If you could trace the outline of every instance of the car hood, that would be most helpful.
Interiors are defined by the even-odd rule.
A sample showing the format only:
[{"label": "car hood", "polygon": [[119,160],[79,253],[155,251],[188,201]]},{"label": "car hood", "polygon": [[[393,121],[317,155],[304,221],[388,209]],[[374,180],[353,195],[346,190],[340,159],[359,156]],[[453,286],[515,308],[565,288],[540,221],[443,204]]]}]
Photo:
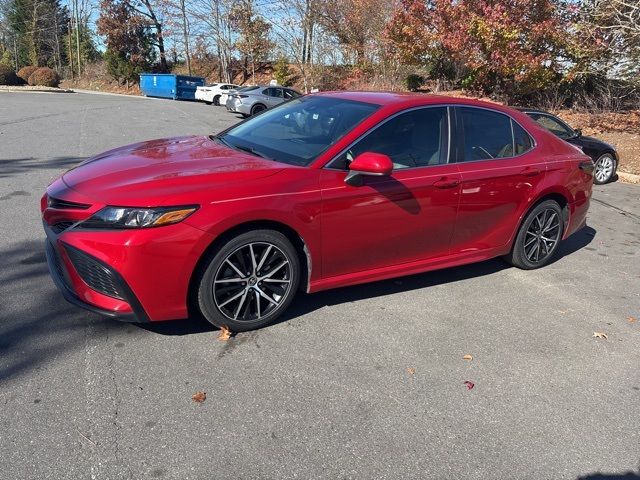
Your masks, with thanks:
[{"label": "car hood", "polygon": [[201,193],[204,189],[211,192],[218,186],[245,182],[273,175],[287,166],[286,165],[229,148],[205,136],[188,136],[148,141],[118,148],[90,158],[64,174],[62,178],[65,184],[88,198],[105,204],[135,206],[169,205],[189,198],[189,193]]}]

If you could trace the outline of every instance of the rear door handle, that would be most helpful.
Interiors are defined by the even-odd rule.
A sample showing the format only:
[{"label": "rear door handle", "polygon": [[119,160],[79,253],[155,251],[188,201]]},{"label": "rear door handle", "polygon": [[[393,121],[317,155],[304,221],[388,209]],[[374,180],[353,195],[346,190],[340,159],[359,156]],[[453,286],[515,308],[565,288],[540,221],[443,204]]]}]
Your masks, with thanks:
[{"label": "rear door handle", "polygon": [[532,177],[540,174],[542,172],[538,169],[534,168],[526,168],[519,173],[522,175],[528,177]]},{"label": "rear door handle", "polygon": [[434,183],[434,187],[442,189],[453,188],[459,185],[460,181],[457,179],[448,179],[445,177]]}]

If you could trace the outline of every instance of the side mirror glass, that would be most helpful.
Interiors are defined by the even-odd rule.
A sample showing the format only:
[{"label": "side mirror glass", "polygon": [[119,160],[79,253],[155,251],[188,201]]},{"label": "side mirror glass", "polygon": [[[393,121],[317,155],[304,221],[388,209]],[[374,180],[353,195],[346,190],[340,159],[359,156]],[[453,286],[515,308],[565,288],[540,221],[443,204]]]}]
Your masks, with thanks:
[{"label": "side mirror glass", "polygon": [[354,186],[358,186],[362,185],[362,176],[387,176],[391,174],[393,170],[393,161],[386,155],[373,152],[364,152],[356,157],[349,165],[349,172],[345,179],[345,183]]}]

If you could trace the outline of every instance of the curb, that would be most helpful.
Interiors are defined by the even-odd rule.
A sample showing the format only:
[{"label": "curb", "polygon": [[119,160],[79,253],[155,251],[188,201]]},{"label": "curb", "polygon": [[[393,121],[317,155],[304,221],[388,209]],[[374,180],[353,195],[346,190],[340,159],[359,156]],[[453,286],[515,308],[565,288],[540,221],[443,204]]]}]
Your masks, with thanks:
[{"label": "curb", "polygon": [[75,93],[88,94],[97,95],[114,96],[143,99],[148,99],[148,97],[140,95],[126,94],[117,93],[113,92],[109,92],[89,90],[81,89],[75,89],[73,90]]},{"label": "curb", "polygon": [[640,184],[640,175],[633,174],[620,171],[616,172],[618,176],[618,179],[625,183],[636,184]]},{"label": "curb", "polygon": [[66,89],[32,89],[10,88],[0,88],[0,92],[17,93],[55,93],[53,94],[62,93],[75,93],[74,90]]}]

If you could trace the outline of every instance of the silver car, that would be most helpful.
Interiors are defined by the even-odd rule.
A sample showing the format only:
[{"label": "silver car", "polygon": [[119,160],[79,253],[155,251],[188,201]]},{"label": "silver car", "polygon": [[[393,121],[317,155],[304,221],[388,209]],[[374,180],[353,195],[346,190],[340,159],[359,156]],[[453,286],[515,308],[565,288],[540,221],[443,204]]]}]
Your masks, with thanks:
[{"label": "silver car", "polygon": [[227,110],[235,113],[239,113],[245,117],[253,115],[293,98],[301,96],[301,94],[295,90],[286,87],[267,85],[261,86],[247,87],[240,89],[234,93],[230,93],[226,104]]}]

